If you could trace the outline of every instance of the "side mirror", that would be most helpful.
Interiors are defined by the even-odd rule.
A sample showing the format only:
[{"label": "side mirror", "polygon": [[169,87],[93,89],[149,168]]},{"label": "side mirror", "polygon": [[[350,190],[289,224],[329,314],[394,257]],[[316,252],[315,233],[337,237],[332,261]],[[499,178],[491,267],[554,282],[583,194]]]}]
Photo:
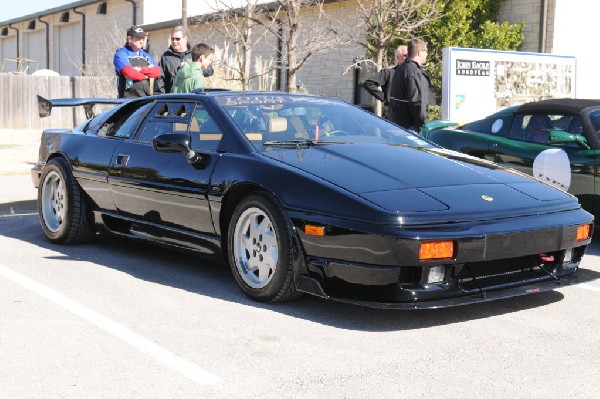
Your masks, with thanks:
[{"label": "side mirror", "polygon": [[193,164],[202,161],[202,156],[196,153],[190,146],[190,135],[183,133],[169,133],[156,136],[153,140],[153,149],[160,152],[180,152],[184,154],[189,163]]},{"label": "side mirror", "polygon": [[570,133],[562,130],[551,130],[549,134],[549,144],[561,144],[574,143],[583,149],[590,149],[589,144],[588,146],[587,140],[584,136]]}]

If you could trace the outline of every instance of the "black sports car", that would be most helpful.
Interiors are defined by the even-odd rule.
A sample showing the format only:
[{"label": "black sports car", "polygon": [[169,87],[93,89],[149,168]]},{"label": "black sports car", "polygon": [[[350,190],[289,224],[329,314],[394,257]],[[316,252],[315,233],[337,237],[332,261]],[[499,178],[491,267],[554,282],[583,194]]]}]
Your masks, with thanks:
[{"label": "black sports car", "polygon": [[[575,281],[575,272],[591,239],[593,219],[572,196],[522,174],[487,161],[443,149],[357,107],[330,98],[280,93],[219,91],[147,97],[124,102],[92,118],[73,129],[43,131],[38,164],[32,169],[33,182],[38,189],[38,207],[42,230],[51,242],[63,244],[83,242],[100,230],[197,252],[227,262],[244,294],[257,301],[285,301],[303,292],[337,300],[385,308],[441,307],[470,303],[543,291]],[[83,105],[89,111],[93,103],[121,101],[92,99],[41,100],[46,115],[53,106]]]}]

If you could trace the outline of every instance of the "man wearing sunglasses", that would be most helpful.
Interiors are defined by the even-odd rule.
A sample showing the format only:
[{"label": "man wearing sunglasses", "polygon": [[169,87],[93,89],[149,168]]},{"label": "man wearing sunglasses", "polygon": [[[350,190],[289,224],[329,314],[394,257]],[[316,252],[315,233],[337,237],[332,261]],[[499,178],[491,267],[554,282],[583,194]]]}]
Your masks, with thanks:
[{"label": "man wearing sunglasses", "polygon": [[160,69],[149,53],[146,52],[143,48],[146,42],[146,34],[141,27],[134,25],[127,30],[127,41],[125,45],[117,50],[114,55],[113,62],[118,79],[117,85],[119,98],[131,98],[147,96],[151,94],[149,79],[160,77]]},{"label": "man wearing sunglasses", "polygon": [[[162,73],[155,83],[155,92],[160,93],[170,93],[172,89],[174,79],[178,71],[187,61],[191,61],[192,57],[191,51],[191,47],[188,42],[188,38],[187,33],[182,26],[176,26],[171,30],[170,39],[170,47],[162,54],[159,64]],[[211,65],[203,69],[204,78],[210,76],[214,73]]]},{"label": "man wearing sunglasses", "polygon": [[422,125],[427,121],[430,92],[430,78],[427,72],[424,68],[428,54],[427,43],[421,38],[413,38],[408,44],[408,59],[396,72],[393,77],[391,84],[390,99],[390,116],[389,120],[407,129],[420,133]]}]

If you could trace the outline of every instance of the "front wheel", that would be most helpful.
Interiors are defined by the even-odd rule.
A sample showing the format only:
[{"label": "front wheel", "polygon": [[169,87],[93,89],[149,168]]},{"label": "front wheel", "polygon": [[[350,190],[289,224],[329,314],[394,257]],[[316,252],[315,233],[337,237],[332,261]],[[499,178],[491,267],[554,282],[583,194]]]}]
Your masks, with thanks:
[{"label": "front wheel", "polygon": [[84,199],[79,185],[74,177],[66,160],[62,158],[55,158],[48,162],[42,173],[38,193],[38,212],[43,232],[50,242],[61,244],[68,244],[85,242],[93,235],[93,229]]},{"label": "front wheel", "polygon": [[292,299],[297,296],[294,280],[291,234],[286,226],[282,213],[272,201],[264,195],[254,194],[242,200],[233,213],[228,230],[228,254],[230,266],[236,281],[246,295],[254,300],[265,302],[279,302]]}]

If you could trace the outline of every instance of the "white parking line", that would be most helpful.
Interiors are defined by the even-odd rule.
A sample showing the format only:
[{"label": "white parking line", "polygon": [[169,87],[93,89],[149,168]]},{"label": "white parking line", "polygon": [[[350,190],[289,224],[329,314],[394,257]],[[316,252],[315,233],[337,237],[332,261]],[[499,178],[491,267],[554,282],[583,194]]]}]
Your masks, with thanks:
[{"label": "white parking line", "polygon": [[204,385],[216,384],[222,381],[219,377],[176,355],[160,346],[102,315],[43,285],[0,264],[0,275],[60,306],[102,329],[110,334],[162,363],[169,368],[198,383]]},{"label": "white parking line", "polygon": [[583,283],[585,284],[580,284],[576,285],[577,287],[593,291],[598,292],[600,292],[600,288],[589,284],[587,284]]}]

